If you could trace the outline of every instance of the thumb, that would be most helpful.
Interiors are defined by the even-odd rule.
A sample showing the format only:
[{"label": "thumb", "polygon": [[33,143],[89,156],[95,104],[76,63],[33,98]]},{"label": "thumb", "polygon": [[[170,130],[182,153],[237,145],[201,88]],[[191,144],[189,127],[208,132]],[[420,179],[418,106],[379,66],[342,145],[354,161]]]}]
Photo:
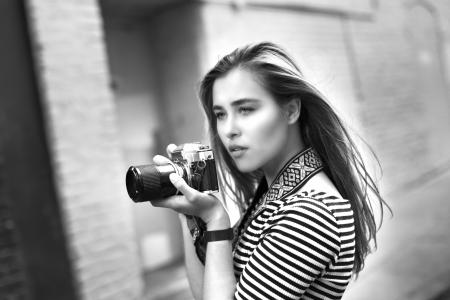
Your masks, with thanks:
[{"label": "thumb", "polygon": [[184,180],[184,179],[177,174],[176,173],[172,173],[168,176],[171,182],[177,190],[181,192],[188,200],[190,200],[194,197],[195,191],[195,190],[188,185]]},{"label": "thumb", "polygon": [[175,144],[169,144],[166,148],[166,152],[169,157],[171,157],[173,152],[174,152],[177,147]]}]

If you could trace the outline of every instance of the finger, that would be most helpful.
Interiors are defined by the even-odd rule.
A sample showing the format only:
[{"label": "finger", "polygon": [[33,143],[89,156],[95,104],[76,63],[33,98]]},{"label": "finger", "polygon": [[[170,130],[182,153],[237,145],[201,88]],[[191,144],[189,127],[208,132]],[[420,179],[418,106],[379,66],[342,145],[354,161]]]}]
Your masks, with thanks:
[{"label": "finger", "polygon": [[[150,204],[155,207],[171,209],[179,213],[179,215],[185,216],[184,215],[184,214],[188,214],[191,208],[191,204],[190,203],[185,196],[172,196],[167,198],[159,200],[151,201]],[[184,221],[183,220],[180,216],[180,221]]]},{"label": "finger", "polygon": [[157,155],[153,157],[153,161],[154,163],[159,165],[166,164],[171,162],[171,160],[166,157],[165,157],[161,155]]},{"label": "finger", "polygon": [[186,205],[186,200],[184,196],[172,196],[167,198],[151,201],[150,202],[152,206],[166,208],[173,209],[177,211],[182,210]]},{"label": "finger", "polygon": [[167,155],[170,157],[171,157],[173,152],[174,152],[177,147],[175,144],[169,144],[166,148]]},{"label": "finger", "polygon": [[175,173],[170,173],[169,178],[171,182],[177,190],[181,192],[188,200],[192,200],[196,195],[199,192],[189,186],[179,175]]}]

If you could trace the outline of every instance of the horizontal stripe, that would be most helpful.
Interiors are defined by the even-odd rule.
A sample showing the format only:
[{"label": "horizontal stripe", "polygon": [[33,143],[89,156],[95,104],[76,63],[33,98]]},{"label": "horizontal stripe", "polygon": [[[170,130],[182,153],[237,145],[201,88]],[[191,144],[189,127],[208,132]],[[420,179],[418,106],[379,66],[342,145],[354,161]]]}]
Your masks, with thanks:
[{"label": "horizontal stripe", "polygon": [[355,255],[355,231],[353,213],[350,203],[344,199],[318,192],[310,193],[308,197],[303,197],[301,192],[281,200],[272,200],[257,217],[252,220],[240,237],[234,252],[234,271],[238,280],[235,299],[307,299],[340,299],[352,275]]}]

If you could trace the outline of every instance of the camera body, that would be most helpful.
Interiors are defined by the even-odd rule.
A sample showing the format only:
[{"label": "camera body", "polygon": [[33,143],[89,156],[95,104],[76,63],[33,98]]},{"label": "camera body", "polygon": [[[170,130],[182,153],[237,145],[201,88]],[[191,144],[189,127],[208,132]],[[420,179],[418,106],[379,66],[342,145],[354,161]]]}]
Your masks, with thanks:
[{"label": "camera body", "polygon": [[199,191],[218,191],[218,187],[217,174],[213,152],[210,147],[199,143],[187,143],[178,146],[172,154],[171,161],[164,165],[158,165],[154,164],[135,166],[130,166],[126,175],[126,185],[128,194],[134,202],[139,202],[157,200],[178,194],[178,192],[169,179],[170,173],[176,173],[186,181],[189,186]]}]

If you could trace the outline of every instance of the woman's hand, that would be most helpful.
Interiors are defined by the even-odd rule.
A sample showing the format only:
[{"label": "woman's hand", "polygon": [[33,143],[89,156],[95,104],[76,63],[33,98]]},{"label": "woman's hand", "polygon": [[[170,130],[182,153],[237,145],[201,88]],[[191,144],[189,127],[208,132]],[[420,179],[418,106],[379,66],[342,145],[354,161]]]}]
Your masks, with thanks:
[{"label": "woman's hand", "polygon": [[[173,196],[159,200],[151,201],[151,204],[156,207],[163,207],[172,209],[179,213],[196,216],[200,217],[206,224],[209,230],[214,230],[228,228],[230,227],[230,223],[228,215],[224,207],[218,198],[213,195],[197,191],[191,187],[176,173],[172,173],[169,178],[171,182],[183,195],[179,195]],[[166,164],[171,161],[163,156],[157,155],[153,158],[153,162],[159,165]],[[170,156],[171,151],[172,145],[168,145],[168,152]]]}]

